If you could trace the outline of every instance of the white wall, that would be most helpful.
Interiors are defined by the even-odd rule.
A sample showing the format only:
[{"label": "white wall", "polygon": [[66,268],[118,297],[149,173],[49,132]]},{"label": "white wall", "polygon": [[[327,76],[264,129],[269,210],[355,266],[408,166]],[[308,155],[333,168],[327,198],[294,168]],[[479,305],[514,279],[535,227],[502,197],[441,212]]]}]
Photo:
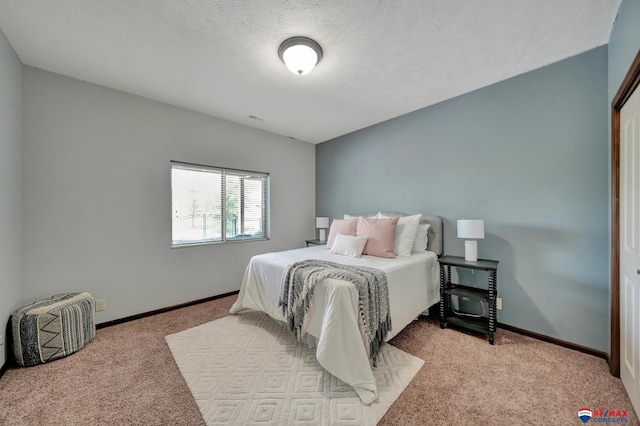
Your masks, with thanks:
[{"label": "white wall", "polygon": [[0,30],[0,330],[2,349],[0,353],[0,367],[6,362],[6,326],[13,310],[20,306],[21,278],[21,195],[20,191],[21,165],[22,91],[22,64]]},{"label": "white wall", "polygon": [[[89,291],[97,299],[106,299],[106,311],[97,314],[96,323],[103,322],[232,291],[239,289],[245,266],[253,254],[304,246],[304,239],[313,237],[315,206],[315,147],[309,144],[33,68],[24,67],[23,199],[23,296],[24,300],[67,291]],[[175,249],[170,249],[171,232],[170,213],[170,160],[266,172],[271,173],[271,240]]]}]

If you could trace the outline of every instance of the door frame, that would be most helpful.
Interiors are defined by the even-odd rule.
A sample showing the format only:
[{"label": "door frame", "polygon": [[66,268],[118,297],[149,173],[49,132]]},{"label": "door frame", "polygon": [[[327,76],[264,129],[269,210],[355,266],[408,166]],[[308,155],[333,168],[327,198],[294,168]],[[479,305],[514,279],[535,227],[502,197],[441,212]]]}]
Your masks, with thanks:
[{"label": "door frame", "polygon": [[640,84],[640,50],[639,50],[621,85],[612,102],[611,109],[612,130],[611,167],[612,194],[611,203],[612,214],[611,243],[611,326],[609,367],[612,375],[620,378],[620,111],[631,95]]}]

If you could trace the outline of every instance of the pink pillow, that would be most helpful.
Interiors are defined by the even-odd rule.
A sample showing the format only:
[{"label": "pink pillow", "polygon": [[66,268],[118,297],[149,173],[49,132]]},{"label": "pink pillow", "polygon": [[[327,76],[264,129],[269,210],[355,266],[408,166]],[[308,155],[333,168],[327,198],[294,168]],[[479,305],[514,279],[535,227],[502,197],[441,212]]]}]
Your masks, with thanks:
[{"label": "pink pillow", "polygon": [[395,258],[394,247],[396,229],[399,218],[397,215],[389,219],[375,219],[363,217],[358,217],[356,236],[368,237],[362,254],[386,258]]},{"label": "pink pillow", "polygon": [[334,241],[337,235],[340,234],[354,236],[356,236],[357,219],[334,219],[331,225],[327,242],[327,248],[331,249]]}]

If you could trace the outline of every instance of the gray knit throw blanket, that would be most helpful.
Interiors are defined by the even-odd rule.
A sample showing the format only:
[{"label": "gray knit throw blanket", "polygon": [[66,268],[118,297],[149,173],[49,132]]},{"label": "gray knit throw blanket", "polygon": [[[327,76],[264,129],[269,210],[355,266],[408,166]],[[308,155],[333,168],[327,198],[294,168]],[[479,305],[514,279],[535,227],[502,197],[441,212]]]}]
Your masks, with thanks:
[{"label": "gray knit throw blanket", "polygon": [[289,330],[300,340],[302,336],[302,326],[306,315],[312,310],[314,289],[317,282],[327,278],[332,278],[346,280],[354,284],[359,291],[359,307],[360,329],[363,335],[363,340],[368,346],[369,356],[375,367],[377,362],[377,356],[391,328],[387,277],[384,272],[374,268],[345,265],[327,261],[317,260],[304,260],[288,266],[283,277],[279,304],[286,319]]}]

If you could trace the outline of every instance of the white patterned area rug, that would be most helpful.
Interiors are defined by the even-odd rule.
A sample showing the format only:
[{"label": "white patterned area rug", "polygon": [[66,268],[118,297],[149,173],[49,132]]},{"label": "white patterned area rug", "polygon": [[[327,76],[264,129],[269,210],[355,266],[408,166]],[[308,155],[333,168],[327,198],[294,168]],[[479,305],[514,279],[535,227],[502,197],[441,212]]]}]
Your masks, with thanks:
[{"label": "white patterned area rug", "polygon": [[354,390],[323,369],[316,360],[315,351],[298,342],[284,326],[262,313],[247,313],[238,315],[232,315],[165,337],[178,367],[191,391],[207,425],[376,425],[425,362],[388,344],[383,346],[374,374],[378,387],[379,399],[369,406],[363,405]]}]

